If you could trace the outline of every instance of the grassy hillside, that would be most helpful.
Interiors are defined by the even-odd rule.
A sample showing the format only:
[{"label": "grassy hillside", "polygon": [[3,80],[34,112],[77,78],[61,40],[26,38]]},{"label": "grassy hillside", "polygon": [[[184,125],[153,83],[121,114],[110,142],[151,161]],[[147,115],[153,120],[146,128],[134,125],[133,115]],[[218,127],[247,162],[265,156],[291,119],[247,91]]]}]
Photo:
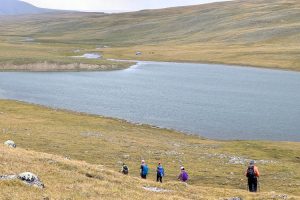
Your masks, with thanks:
[{"label": "grassy hillside", "polygon": [[[279,194],[286,194],[290,197],[295,196],[299,198],[300,173],[299,168],[300,143],[294,142],[238,141],[213,141],[164,129],[160,129],[146,125],[136,125],[120,120],[59,110],[55,110],[13,101],[0,100],[0,141],[14,140],[19,148],[28,149],[30,153],[23,150],[7,150],[0,146],[1,165],[0,174],[15,173],[22,171],[31,171],[38,174],[48,187],[45,192],[30,188],[30,194],[49,195],[55,197],[61,193],[78,200],[83,194],[92,199],[97,195],[114,198],[124,194],[125,199],[132,197],[139,199],[156,197],[166,199],[186,198],[193,199],[202,199],[199,197],[207,197],[214,199],[236,196],[261,199],[272,199],[272,190]],[[244,172],[250,159],[255,159],[262,175],[260,180],[262,195],[252,196],[246,192],[246,183]],[[1,195],[13,190],[20,195],[29,189],[17,183],[1,183]],[[154,184],[155,176],[155,167],[158,162],[162,162],[166,171],[165,183],[158,185]],[[145,159],[150,167],[149,182],[139,181],[139,165],[141,159]],[[181,164],[185,166],[191,178],[188,187],[176,182]],[[154,194],[146,192],[141,189],[142,185],[159,186],[175,192],[170,194]],[[124,178],[117,173],[120,169],[122,162],[126,162],[130,169],[130,178]],[[105,177],[99,180],[86,178],[85,174],[90,171],[97,177]],[[43,152],[69,158],[71,162],[55,156],[32,152],[30,151]],[[109,171],[107,176],[103,174],[102,168]],[[129,191],[125,193],[124,185],[128,185]],[[59,159],[58,163],[50,161],[50,159]],[[72,160],[80,160],[88,163],[77,162]],[[75,189],[79,193],[74,193]]]},{"label": "grassy hillside", "polygon": [[[80,49],[84,51],[94,51],[104,53],[104,57],[108,58],[194,62],[223,63],[229,64],[248,65],[296,70],[300,70],[300,2],[296,0],[243,0],[202,5],[156,10],[148,10],[137,12],[117,14],[77,13],[64,13],[53,15],[47,14],[43,15],[12,18],[1,18],[0,27],[1,55],[0,59],[2,63],[13,60],[33,62],[35,60],[65,60],[72,61],[67,55],[74,55],[73,50]],[[26,49],[27,54],[16,56],[11,53],[3,54],[7,48],[15,50],[22,48]],[[23,42],[27,38],[33,38],[35,42]],[[135,51],[143,51],[141,56],[135,56]],[[41,50],[39,56],[35,56],[35,50]],[[110,48],[100,48],[105,46]]]},{"label": "grassy hillside", "polygon": [[[126,200],[139,199],[163,199],[167,200],[194,199],[226,199],[232,197],[240,197],[246,199],[280,199],[283,194],[272,192],[262,192],[258,194],[250,194],[242,190],[236,189],[214,188],[213,187],[186,185],[179,182],[172,181],[162,184],[158,184],[150,180],[147,181],[132,177],[124,176],[101,165],[93,165],[82,161],[68,160],[59,156],[49,154],[30,151],[22,149],[10,149],[0,144],[1,174],[13,174],[31,170],[36,173],[45,184],[45,189],[42,190],[24,185],[19,180],[9,181],[0,181],[0,185],[1,189],[0,194],[2,199],[38,200],[43,199],[72,199],[76,200],[89,199],[122,199]],[[151,188],[155,187],[166,190],[164,192],[159,192],[147,191],[142,187]],[[296,199],[298,196],[289,196],[289,199]]]}]

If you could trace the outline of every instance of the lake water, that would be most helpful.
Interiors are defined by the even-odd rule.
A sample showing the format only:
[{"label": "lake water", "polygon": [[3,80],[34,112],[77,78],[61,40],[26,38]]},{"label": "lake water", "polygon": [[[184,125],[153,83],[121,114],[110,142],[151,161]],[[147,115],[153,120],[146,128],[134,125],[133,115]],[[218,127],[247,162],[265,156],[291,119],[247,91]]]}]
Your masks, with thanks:
[{"label": "lake water", "polygon": [[195,133],[208,138],[217,139],[287,140],[292,141],[300,141],[300,73],[295,72],[239,67],[233,67],[221,65],[142,62],[136,66],[126,70],[107,72],[80,72],[46,73],[21,73],[10,72],[0,73],[0,98],[15,99],[60,108],[125,119],[134,122],[151,124],[162,127],[170,128],[190,133]]}]

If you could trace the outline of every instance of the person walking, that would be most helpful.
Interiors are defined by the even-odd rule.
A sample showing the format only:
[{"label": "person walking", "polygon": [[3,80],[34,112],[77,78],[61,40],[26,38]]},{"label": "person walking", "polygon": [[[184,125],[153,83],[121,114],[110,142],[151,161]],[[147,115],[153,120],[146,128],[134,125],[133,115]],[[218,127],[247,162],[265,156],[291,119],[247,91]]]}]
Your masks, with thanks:
[{"label": "person walking", "polygon": [[148,172],[148,167],[145,162],[144,160],[141,161],[140,174],[142,179],[146,179]]},{"label": "person walking", "polygon": [[253,160],[251,160],[248,167],[246,172],[245,174],[248,179],[248,188],[250,192],[257,192],[258,178],[260,175],[259,171],[257,167],[256,165],[255,167],[255,161]]},{"label": "person walking", "polygon": [[157,170],[157,182],[161,182],[162,184],[162,178],[164,175],[164,169],[161,164],[162,163],[158,163]]},{"label": "person walking", "polygon": [[181,169],[181,171],[178,177],[178,181],[179,180],[183,182],[188,182],[186,181],[190,178],[189,177],[186,171],[185,172],[185,168],[183,166],[179,169]]},{"label": "person walking", "polygon": [[129,170],[128,166],[124,163],[123,163],[121,171],[124,175],[128,175],[129,171]]}]

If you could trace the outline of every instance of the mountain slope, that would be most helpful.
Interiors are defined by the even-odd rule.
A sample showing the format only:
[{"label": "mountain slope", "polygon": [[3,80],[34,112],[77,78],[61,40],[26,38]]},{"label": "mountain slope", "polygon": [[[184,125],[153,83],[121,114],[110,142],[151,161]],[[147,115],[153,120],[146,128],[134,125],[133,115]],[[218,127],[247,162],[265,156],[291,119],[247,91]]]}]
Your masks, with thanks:
[{"label": "mountain slope", "polygon": [[22,1],[16,0],[0,0],[0,15],[11,15],[30,14],[37,14],[41,13],[50,12],[50,10],[46,9],[39,8],[32,5],[28,3]]},{"label": "mountain slope", "polygon": [[[89,51],[95,51],[97,46],[107,46],[112,47],[98,50],[104,54],[104,58],[112,58],[169,61],[219,63],[256,66],[274,68],[300,70],[300,1],[296,0],[239,0],[233,1],[183,7],[115,14],[79,13],[42,14],[37,17],[32,16],[8,18],[1,19],[0,26],[0,40],[13,43],[19,38],[31,37],[41,44],[37,47],[52,45],[46,57],[53,55],[52,50],[54,44],[61,47],[69,47],[68,52],[63,52],[64,56],[76,48],[83,48]],[[135,54],[136,51],[143,51],[142,55],[137,58]],[[26,46],[30,51],[31,46]]]}]

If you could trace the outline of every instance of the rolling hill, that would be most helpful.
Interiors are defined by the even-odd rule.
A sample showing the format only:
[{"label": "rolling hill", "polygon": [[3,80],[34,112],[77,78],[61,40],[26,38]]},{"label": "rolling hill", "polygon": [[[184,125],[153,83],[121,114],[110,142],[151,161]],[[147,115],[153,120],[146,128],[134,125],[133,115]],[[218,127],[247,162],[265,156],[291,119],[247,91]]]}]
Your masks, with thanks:
[{"label": "rolling hill", "polygon": [[22,1],[16,0],[0,0],[0,5],[1,3],[0,10],[0,15],[17,15],[32,14],[36,14],[48,12],[50,12],[52,11],[48,9],[44,9],[36,7],[28,3]]},{"label": "rolling hill", "polygon": [[[47,57],[54,56],[53,48],[64,47],[69,51],[59,53],[67,55],[74,49],[82,48],[88,51],[96,51],[96,47],[107,46],[111,47],[97,50],[104,54],[104,58],[113,58],[169,61],[192,62],[221,63],[296,70],[300,70],[300,2],[296,0],[238,0],[233,1],[183,7],[115,14],[91,13],[76,13],[44,14],[37,16],[2,18],[0,24],[0,39],[5,47],[9,46],[15,49],[19,47],[28,50],[35,48],[49,48]],[[39,45],[27,46],[23,44],[16,46],[16,40],[28,37],[34,38]],[[143,51],[142,55],[136,58],[135,51]]]}]

